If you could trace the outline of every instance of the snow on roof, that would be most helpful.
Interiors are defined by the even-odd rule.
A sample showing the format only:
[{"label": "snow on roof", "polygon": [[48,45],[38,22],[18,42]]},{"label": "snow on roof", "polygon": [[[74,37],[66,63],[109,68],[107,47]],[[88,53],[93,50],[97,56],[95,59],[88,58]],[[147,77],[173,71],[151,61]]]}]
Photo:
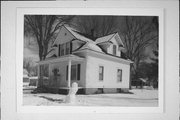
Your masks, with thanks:
[{"label": "snow on roof", "polygon": [[[87,48],[95,51],[101,52],[103,53],[102,49],[96,44],[98,44],[103,42],[107,42],[107,41],[111,40],[111,38],[115,36],[116,38],[116,34],[119,36],[117,33],[115,33],[108,35],[98,38],[94,41],[78,33],[81,33],[77,30],[73,28],[68,25],[63,25],[63,27],[67,29],[76,39],[86,42],[85,45],[82,46],[79,50]],[[54,51],[53,51],[49,53],[47,57],[53,56],[51,55],[54,54]]]},{"label": "snow on roof", "polygon": [[29,79],[38,79],[38,76],[32,76],[34,77],[29,77]]},{"label": "snow on roof", "polygon": [[78,31],[66,25],[63,26],[66,28],[72,35],[73,33],[73,37],[74,35],[77,39],[87,42],[93,41],[92,40],[81,35],[77,33]]},{"label": "snow on roof", "polygon": [[98,38],[95,40],[97,44],[102,42],[106,42],[110,40],[116,33],[114,33],[112,34]]},{"label": "snow on roof", "polygon": [[100,52],[103,52],[100,47],[96,45],[96,43],[92,41],[93,42],[88,42],[79,49],[80,50],[85,49],[89,49]]},{"label": "snow on roof", "polygon": [[51,49],[49,53],[47,54],[46,58],[50,58],[50,57],[54,56],[55,52],[56,52],[54,48],[52,46]]}]

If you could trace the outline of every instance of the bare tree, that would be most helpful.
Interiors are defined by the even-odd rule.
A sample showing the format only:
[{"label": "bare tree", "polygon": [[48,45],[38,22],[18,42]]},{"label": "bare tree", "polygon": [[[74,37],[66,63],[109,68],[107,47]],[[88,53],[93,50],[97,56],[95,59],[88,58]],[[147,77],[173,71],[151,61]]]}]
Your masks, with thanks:
[{"label": "bare tree", "polygon": [[[134,62],[131,66],[131,79],[135,79],[136,79],[137,69],[141,61],[147,57],[144,53],[145,49],[153,44],[157,42],[158,35],[156,31],[158,30],[151,27],[154,25],[151,19],[153,18],[149,17],[147,19],[144,17],[132,17],[128,16],[126,17],[125,18],[125,27],[124,31],[122,31],[124,42],[126,50],[126,57]],[[130,82],[130,89],[131,87],[131,80]],[[133,75],[133,78],[132,77]]]},{"label": "bare tree", "polygon": [[29,57],[25,58],[24,57],[23,64],[23,69],[26,69],[28,73],[29,76],[36,76],[37,74],[37,65],[33,60],[33,58]]},{"label": "bare tree", "polygon": [[40,60],[44,60],[46,57],[48,53],[48,46],[50,41],[53,40],[56,34],[55,34],[63,24],[68,23],[72,20],[73,16],[64,16],[46,15],[25,15],[24,18],[24,33],[25,35],[30,34],[34,36],[36,41],[37,41],[39,49],[39,58]]},{"label": "bare tree", "polygon": [[113,16],[76,16],[76,19],[74,23],[75,28],[79,30],[82,33],[93,40],[94,40],[98,37],[99,37],[110,34],[111,33],[115,32],[117,28],[116,28],[118,21],[117,22],[117,17]]},{"label": "bare tree", "polygon": [[[44,60],[50,51],[48,51],[48,48],[50,41],[54,40],[56,38],[56,34],[60,27],[64,24],[66,24],[70,22],[73,18],[73,16],[64,16],[46,15],[25,15],[24,18],[24,35],[28,35],[29,34],[33,35],[38,45],[39,51],[39,58],[40,60]],[[42,79],[39,79],[39,87],[37,88],[42,88]]]}]

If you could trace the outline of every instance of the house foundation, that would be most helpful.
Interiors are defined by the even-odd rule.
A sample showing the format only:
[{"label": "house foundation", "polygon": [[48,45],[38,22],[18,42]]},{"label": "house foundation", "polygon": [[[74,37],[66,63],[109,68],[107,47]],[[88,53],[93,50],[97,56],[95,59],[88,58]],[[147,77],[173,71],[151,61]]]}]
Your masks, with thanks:
[{"label": "house foundation", "polygon": [[[119,93],[129,93],[129,89],[127,88],[80,88],[79,90],[78,88],[77,94],[82,94],[86,95],[91,94],[104,94]],[[69,91],[69,89],[67,88],[46,88],[46,91],[48,91],[48,93],[53,93],[67,95]]]}]

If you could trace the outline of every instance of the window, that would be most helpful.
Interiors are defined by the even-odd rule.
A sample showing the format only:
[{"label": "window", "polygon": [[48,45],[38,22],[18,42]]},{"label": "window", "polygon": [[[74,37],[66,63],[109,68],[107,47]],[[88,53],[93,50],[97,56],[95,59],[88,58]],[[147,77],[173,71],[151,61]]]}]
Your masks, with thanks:
[{"label": "window", "polygon": [[104,93],[104,92],[103,88],[98,88],[97,94],[98,93]]},{"label": "window", "polygon": [[71,80],[76,80],[77,76],[77,69],[76,65],[72,65],[71,68]]},{"label": "window", "polygon": [[80,64],[78,64],[77,67],[77,80],[80,80]]},{"label": "window", "polygon": [[58,56],[60,56],[60,47],[61,45],[59,43],[58,48]]},{"label": "window", "polygon": [[117,81],[122,82],[122,69],[117,69]]},{"label": "window", "polygon": [[[80,64],[76,64],[78,65],[72,65],[71,68],[71,80],[80,80],[80,70],[81,72],[80,68]],[[67,65],[66,72],[66,80],[68,80],[68,67]]]},{"label": "window", "polygon": [[113,55],[116,55],[116,45],[113,45]]},{"label": "window", "polygon": [[103,66],[99,66],[99,80],[103,80],[103,76],[104,68]]},{"label": "window", "polygon": [[60,47],[61,54],[60,52],[61,56],[65,55],[64,54],[65,50],[65,44],[61,44]]},{"label": "window", "polygon": [[67,55],[71,53],[71,49],[72,43],[70,42],[66,42],[68,43],[59,44],[59,48],[58,53],[59,56]]},{"label": "window", "polygon": [[70,42],[67,42],[66,45],[66,55],[70,54]]}]

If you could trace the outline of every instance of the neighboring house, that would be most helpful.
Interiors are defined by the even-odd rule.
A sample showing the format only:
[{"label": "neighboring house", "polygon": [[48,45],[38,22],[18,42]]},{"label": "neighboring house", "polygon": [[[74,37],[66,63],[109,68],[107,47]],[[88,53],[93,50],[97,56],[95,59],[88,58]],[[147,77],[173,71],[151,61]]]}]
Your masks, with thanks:
[{"label": "neighboring house", "polygon": [[28,71],[25,69],[23,69],[23,87],[29,86],[29,82],[30,82],[28,74]]},{"label": "neighboring house", "polygon": [[78,31],[68,26],[62,26],[55,41],[50,49],[53,52],[50,52],[45,60],[39,62],[39,79],[43,79],[43,86],[47,88],[59,90],[57,91],[60,92],[69,88],[73,82],[77,82],[79,87],[82,88],[78,91],[84,94],[90,94],[102,92],[105,93],[113,93],[118,92],[122,90],[128,90],[129,86],[130,72],[130,63],[133,63],[129,60],[123,59],[121,56],[122,51],[124,48],[122,41],[118,33],[114,33],[109,35],[98,38],[94,41],[84,36]]},{"label": "neighboring house", "polygon": [[29,85],[30,86],[37,86],[38,82],[38,77],[36,76],[31,76],[33,77],[29,77],[29,82],[30,80]]}]

